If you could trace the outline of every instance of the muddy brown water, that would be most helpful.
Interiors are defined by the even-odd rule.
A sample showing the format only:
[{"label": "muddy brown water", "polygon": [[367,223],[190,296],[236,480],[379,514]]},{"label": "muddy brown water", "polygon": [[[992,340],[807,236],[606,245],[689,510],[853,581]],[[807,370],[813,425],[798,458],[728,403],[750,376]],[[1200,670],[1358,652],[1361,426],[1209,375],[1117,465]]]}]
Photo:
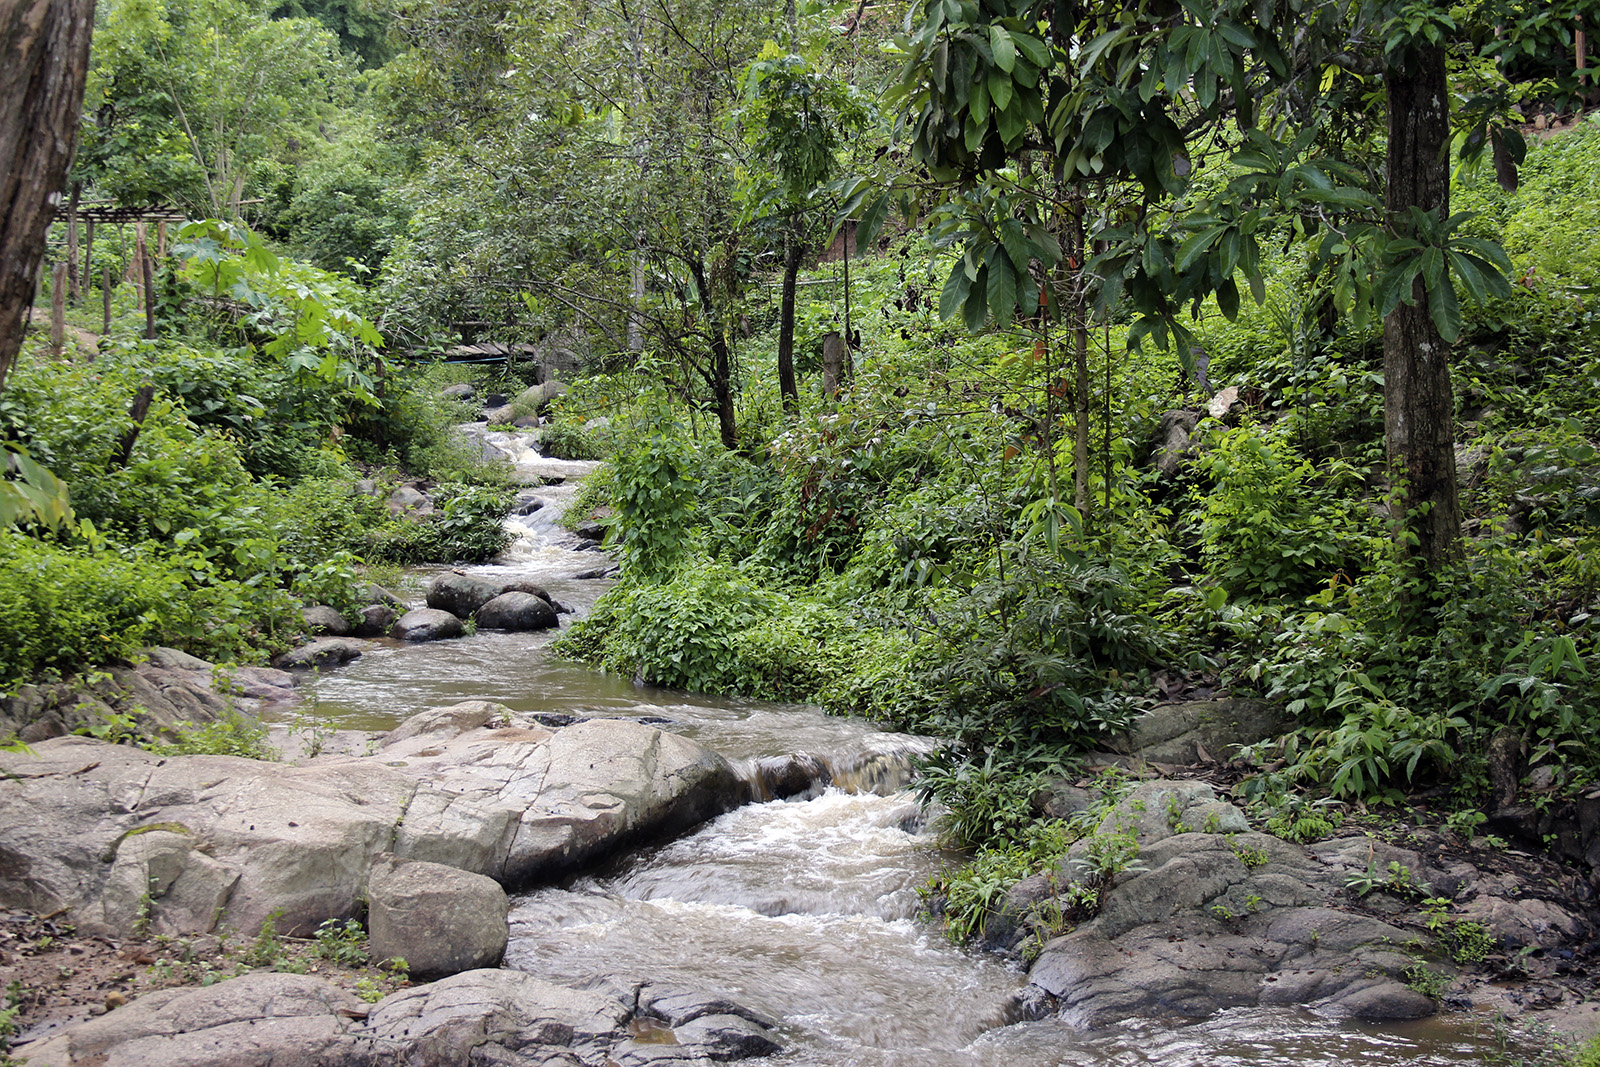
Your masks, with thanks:
[{"label": "muddy brown water", "polygon": [[[486,634],[414,647],[391,642],[311,683],[318,715],[344,729],[380,730],[419,710],[471,699],[494,699],[519,711],[643,718],[697,739],[737,762],[798,751],[822,757],[855,787],[738,809],[671,843],[633,853],[595,873],[515,897],[506,965],[571,985],[650,980],[719,992],[777,1019],[788,1049],[769,1062],[797,1067],[1036,1067],[1159,1064],[1175,1067],[1286,1063],[1310,1067],[1436,1067],[1482,1063],[1501,1046],[1492,1026],[1455,1015],[1407,1025],[1368,1026],[1289,1009],[1242,1009],[1187,1023],[1132,1020],[1121,1026],[1084,1034],[1050,1021],[1016,1022],[1012,1004],[1026,977],[995,957],[954,947],[919,916],[919,888],[948,863],[914,798],[902,789],[911,757],[929,742],[808,708],[647,688],[561,660],[549,651],[554,634]],[[605,562],[553,523],[575,487],[538,490],[548,507],[514,523],[517,543],[497,564],[477,570],[533,576],[581,615],[610,583],[573,577]],[[586,468],[553,464],[502,436],[523,466],[579,476]],[[418,598],[429,572],[418,572],[412,588]]]}]

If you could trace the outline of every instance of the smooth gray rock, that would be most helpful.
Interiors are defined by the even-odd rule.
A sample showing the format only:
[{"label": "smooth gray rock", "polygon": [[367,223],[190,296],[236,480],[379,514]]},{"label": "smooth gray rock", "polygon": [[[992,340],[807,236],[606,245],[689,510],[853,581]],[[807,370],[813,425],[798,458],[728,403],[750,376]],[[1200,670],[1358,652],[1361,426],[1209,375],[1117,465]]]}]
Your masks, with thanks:
[{"label": "smooth gray rock", "polygon": [[365,587],[366,599],[369,604],[384,604],[402,613],[410,608],[406,600],[397,594],[374,583],[368,582]]},{"label": "smooth gray rock", "polygon": [[[514,970],[473,970],[391,995],[370,1006],[319,977],[283,974],[250,974],[208,987],[159,991],[23,1050],[34,1067],[464,1067],[607,1067],[630,1067],[731,1060],[781,1051],[768,1026],[734,1004],[727,1013],[702,1012],[673,1030],[636,1007],[627,993],[567,989]],[[637,1034],[652,1034],[655,1041],[635,1040]]]},{"label": "smooth gray rock", "polygon": [[[1033,997],[1053,1000],[1058,1017],[1076,1027],[1097,1028],[1134,1016],[1201,1017],[1229,1008],[1259,1005],[1307,1005],[1321,1011],[1367,1019],[1410,1019],[1433,1013],[1434,1003],[1406,988],[1403,973],[1417,960],[1399,947],[1416,933],[1372,916],[1328,907],[1343,891],[1343,874],[1300,847],[1250,830],[1241,813],[1218,797],[1206,782],[1153,781],[1141,783],[1101,820],[1096,836],[1133,832],[1140,843],[1137,859],[1099,886],[1099,914],[1045,944],[1028,976]],[[1029,930],[1030,917],[1049,894],[1048,885],[1017,885],[998,934]],[[1073,846],[1055,881],[1095,880],[1097,867],[1090,839]]]},{"label": "smooth gray rock", "polygon": [[392,514],[407,514],[413,516],[431,515],[434,510],[431,499],[416,487],[408,485],[402,485],[394,489],[385,500],[386,506]]},{"label": "smooth gray rock", "polygon": [[457,638],[463,636],[464,632],[462,621],[450,612],[431,608],[409,610],[396,621],[392,629],[393,636],[403,640],[418,642]]},{"label": "smooth gray rock", "polygon": [[1191,436],[1199,423],[1201,412],[1175,408],[1162,414],[1156,436],[1156,444],[1150,458],[1150,465],[1164,477],[1170,478],[1180,470],[1184,460],[1191,452]]},{"label": "smooth gray rock", "polygon": [[476,395],[475,387],[469,383],[457,383],[443,387],[440,391],[441,396],[454,399],[465,400],[470,399]]},{"label": "smooth gray rock", "polygon": [[444,611],[462,618],[471,617],[478,609],[500,594],[502,588],[488,581],[454,571],[447,571],[436,576],[429,584],[426,597],[428,607]]},{"label": "smooth gray rock", "polygon": [[301,615],[308,632],[314,635],[340,637],[350,635],[351,626],[341,613],[328,605],[311,605],[302,608]]},{"label": "smooth gray rock", "polygon": [[452,739],[468,731],[495,721],[509,722],[513,715],[512,710],[501,704],[487,701],[468,701],[442,708],[423,711],[409,717],[386,736],[382,743],[385,748],[415,737],[426,736],[441,741]]},{"label": "smooth gray rock", "polygon": [[555,608],[548,601],[528,592],[513,591],[500,594],[477,609],[474,616],[480,628],[513,631],[528,631],[552,628],[560,625]]},{"label": "smooth gray rock", "polygon": [[508,941],[508,899],[500,884],[485,876],[437,864],[383,856],[374,861],[367,881],[369,954],[377,962],[403,957],[412,976],[430,981],[468,970],[497,967],[501,961]]},{"label": "smooth gray rock", "polygon": [[482,704],[439,716],[372,756],[324,756],[298,767],[215,755],[165,757],[80,736],[45,740],[25,753],[0,752],[0,905],[48,913],[68,907],[83,931],[126,936],[139,922],[145,887],[153,928],[174,933],[210,933],[225,926],[251,937],[274,911],[280,932],[307,937],[325,920],[354,916],[375,855],[386,853],[472,871],[513,887],[550,880],[598,861],[625,846],[673,835],[744,801],[744,787],[724,758],[694,742],[629,720],[593,719],[559,730],[499,725],[504,708]]},{"label": "smooth gray rock", "polygon": [[326,637],[317,639],[277,656],[271,661],[274,667],[284,670],[307,669],[339,665],[359,657],[363,654],[365,647],[363,642],[342,637]]},{"label": "smooth gray rock", "polygon": [[1200,762],[1200,749],[1213,759],[1224,760],[1232,757],[1238,747],[1280,735],[1296,725],[1278,704],[1248,698],[1225,698],[1221,699],[1158,705],[1138,717],[1130,735],[1109,743],[1114,751],[1156,763],[1186,765]]},{"label": "smooth gray rock", "polygon": [[353,631],[354,636],[368,638],[385,636],[390,633],[400,616],[394,608],[386,604],[369,604],[360,609],[358,621]]}]

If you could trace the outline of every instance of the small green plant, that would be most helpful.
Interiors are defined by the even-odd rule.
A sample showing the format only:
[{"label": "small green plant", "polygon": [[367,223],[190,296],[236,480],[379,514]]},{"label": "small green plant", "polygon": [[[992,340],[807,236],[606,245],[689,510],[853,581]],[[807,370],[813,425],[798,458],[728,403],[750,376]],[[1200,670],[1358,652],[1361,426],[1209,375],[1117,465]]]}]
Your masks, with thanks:
[{"label": "small green plant", "polygon": [[153,742],[144,747],[159,755],[226,755],[266,761],[275,760],[278,754],[267,744],[267,727],[248,719],[230,708],[220,719],[200,725],[188,724],[178,726],[176,739],[169,742]]},{"label": "small green plant", "polygon": [[240,964],[251,968],[276,966],[283,956],[284,947],[276,928],[277,920],[282,917],[282,909],[274,909],[263,921],[257,936],[245,947],[240,956]]},{"label": "small green plant", "polygon": [[345,967],[359,967],[365,965],[368,958],[365,946],[366,933],[360,922],[355,919],[340,920],[330,919],[323,922],[316,930],[313,951],[317,956]]},{"label": "small green plant", "polygon": [[1246,910],[1252,913],[1258,911],[1264,902],[1262,897],[1258,894],[1252,892],[1247,895],[1246,900]]},{"label": "small green plant", "polygon": [[140,742],[141,736],[138,710],[125,713],[108,712],[98,721],[85,724],[74,731],[76,735],[88,736],[114,744],[136,745]]},{"label": "small green plant", "polygon": [[1231,848],[1235,855],[1248,870],[1254,870],[1270,862],[1270,855],[1264,850],[1241,845],[1230,834],[1228,840]]},{"label": "small green plant", "polygon": [[1136,833],[1131,828],[1123,827],[1115,831],[1097,833],[1088,839],[1084,855],[1076,861],[1084,873],[1083,882],[1095,888],[1110,888],[1120,874],[1146,870],[1138,863],[1139,847]]},{"label": "small green plant", "polygon": [[1166,802],[1167,820],[1168,827],[1176,834],[1182,834],[1189,833],[1191,829],[1182,817],[1182,807],[1176,795],[1168,795]]},{"label": "small green plant", "polygon": [[363,976],[355,982],[355,993],[363,1001],[369,1003],[375,1003],[385,996],[385,990],[380,982],[372,978]]},{"label": "small green plant", "polygon": [[1459,964],[1483,963],[1498,948],[1498,940],[1487,926],[1474,921],[1457,921],[1451,927],[1448,934],[1451,947],[1451,956]]},{"label": "small green plant", "polygon": [[1449,813],[1446,819],[1446,827],[1468,840],[1474,836],[1477,827],[1487,820],[1487,814],[1477,810],[1463,810]]},{"label": "small green plant", "polygon": [[1432,891],[1428,883],[1416,881],[1409,869],[1397,861],[1391,861],[1386,868],[1379,869],[1374,859],[1365,870],[1351,874],[1345,880],[1345,887],[1361,898],[1375,891],[1383,891],[1406,899],[1425,898]]},{"label": "small green plant", "polygon": [[1211,906],[1209,910],[1214,917],[1220,922],[1227,923],[1231,922],[1235,917],[1231,910],[1221,903],[1216,903]]},{"label": "small green plant", "polygon": [[1407,968],[1402,975],[1408,988],[1432,999],[1437,999],[1451,985],[1452,977],[1444,972],[1434,970],[1419,962]]}]

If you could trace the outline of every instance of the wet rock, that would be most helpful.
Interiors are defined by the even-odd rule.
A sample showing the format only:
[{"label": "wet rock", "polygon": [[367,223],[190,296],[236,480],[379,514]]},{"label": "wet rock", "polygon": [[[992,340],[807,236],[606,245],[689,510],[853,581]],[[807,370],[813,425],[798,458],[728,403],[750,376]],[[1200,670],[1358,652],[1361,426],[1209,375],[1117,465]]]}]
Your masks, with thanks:
[{"label": "wet rock", "polygon": [[443,387],[440,391],[440,395],[447,398],[462,400],[472,399],[476,392],[475,387],[468,383],[457,383]]},{"label": "wet rock", "polygon": [[471,617],[477,610],[502,592],[501,588],[493,583],[455,571],[440,573],[429,584],[426,597],[428,607],[444,611],[461,618]]},{"label": "wet rock", "polygon": [[339,665],[362,656],[365,647],[362,642],[342,637],[327,637],[317,639],[277,656],[271,661],[273,666],[283,670],[308,669]]},{"label": "wet rock", "polygon": [[403,957],[412,976],[431,980],[474,969],[499,966],[508,941],[508,900],[500,885],[486,876],[432,863],[402,860],[386,855],[375,861],[367,880],[369,953],[376,962]]},{"label": "wet rock", "polygon": [[531,593],[515,591],[500,594],[476,610],[475,617],[480,628],[513,631],[527,631],[552,628],[559,624],[556,611],[549,602]]},{"label": "wet rock", "polygon": [[486,408],[496,408],[505,406],[510,402],[509,398],[504,394],[499,392],[494,392],[487,394],[484,398],[484,404]]},{"label": "wet rock", "polygon": [[461,620],[449,612],[432,608],[423,608],[409,611],[395,622],[392,635],[402,640],[420,642],[458,638],[465,634]]},{"label": "wet rock", "polygon": [[752,779],[752,790],[757,800],[788,799],[808,792],[814,787],[826,786],[832,779],[831,773],[821,760],[809,754],[787,754],[759,759],[754,765]]},{"label": "wet rock", "polygon": [[393,628],[399,617],[397,610],[387,604],[369,604],[359,610],[359,620],[353,630],[353,636],[367,638],[386,636]]},{"label": "wet rock", "polygon": [[301,609],[301,616],[308,632],[314,635],[323,635],[341,637],[350,634],[352,628],[339,611],[327,605],[311,605]]},{"label": "wet rock", "polygon": [[518,429],[530,430],[539,428],[541,421],[539,417],[535,415],[527,415],[515,418],[511,424]]},{"label": "wet rock", "polygon": [[512,510],[512,514],[518,516],[526,516],[537,512],[546,506],[545,501],[536,497],[530,497],[519,502]]},{"label": "wet rock", "polygon": [[585,540],[598,543],[604,540],[608,527],[596,519],[591,519],[578,524],[573,531],[576,536]]},{"label": "wet rock", "polygon": [[516,416],[514,407],[508,403],[500,406],[486,408],[483,414],[485,423],[490,426],[503,426],[509,424]]}]

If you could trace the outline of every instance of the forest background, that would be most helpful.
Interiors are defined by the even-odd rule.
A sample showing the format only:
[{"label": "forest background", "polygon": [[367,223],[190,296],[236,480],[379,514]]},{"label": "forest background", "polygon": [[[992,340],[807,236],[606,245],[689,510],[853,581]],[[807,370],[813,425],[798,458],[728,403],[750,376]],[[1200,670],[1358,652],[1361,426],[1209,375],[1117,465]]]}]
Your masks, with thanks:
[{"label": "forest background", "polygon": [[[562,644],[566,653],[658,685],[824,704],[951,740],[923,771],[924,791],[948,806],[947,835],[1023,874],[1062,843],[1041,834],[1035,792],[1158,701],[1230,693],[1277,701],[1293,728],[1243,754],[1257,810],[1312,833],[1302,815],[1431,796],[1469,834],[1497,801],[1490,750],[1513,751],[1522,789],[1553,806],[1600,774],[1594,614],[1600,592],[1595,284],[1600,278],[1600,126],[1586,118],[1585,4],[1252,2],[1111,4],[930,0],[905,10],[876,5],[684,0],[535,4],[472,0],[104,0],[97,7],[76,161],[60,192],[64,208],[165,205],[191,220],[168,235],[106,223],[90,238],[58,220],[39,287],[37,324],[60,286],[69,332],[35,329],[2,381],[0,426],[11,477],[0,485],[0,685],[81,672],[163,642],[221,661],[263,658],[294,641],[302,602],[355,610],[367,580],[400,563],[486,560],[501,548],[509,471],[479,462],[449,429],[477,412],[439,392],[460,380],[516,396],[529,365],[440,363],[448,348],[480,338],[567,352],[582,368],[539,430],[547,454],[611,461],[586,484],[579,517],[602,516],[625,563],[621,580]],[[430,484],[440,513],[415,523],[351,488],[359,479]]]}]

